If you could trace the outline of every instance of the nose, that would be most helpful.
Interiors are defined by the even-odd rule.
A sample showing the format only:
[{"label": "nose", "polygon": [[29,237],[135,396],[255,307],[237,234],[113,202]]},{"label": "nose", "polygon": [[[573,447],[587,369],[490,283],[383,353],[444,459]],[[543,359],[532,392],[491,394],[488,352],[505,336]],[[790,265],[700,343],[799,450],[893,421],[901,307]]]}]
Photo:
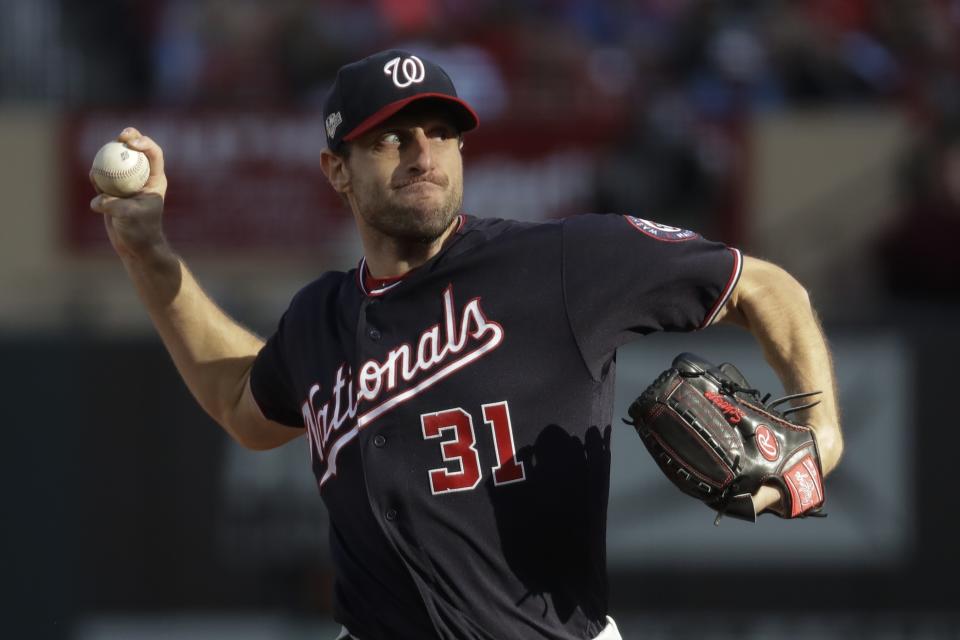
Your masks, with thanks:
[{"label": "nose", "polygon": [[408,146],[409,160],[409,172],[416,174],[427,173],[432,167],[432,158],[430,142],[422,128],[416,127],[413,132],[413,135]]}]

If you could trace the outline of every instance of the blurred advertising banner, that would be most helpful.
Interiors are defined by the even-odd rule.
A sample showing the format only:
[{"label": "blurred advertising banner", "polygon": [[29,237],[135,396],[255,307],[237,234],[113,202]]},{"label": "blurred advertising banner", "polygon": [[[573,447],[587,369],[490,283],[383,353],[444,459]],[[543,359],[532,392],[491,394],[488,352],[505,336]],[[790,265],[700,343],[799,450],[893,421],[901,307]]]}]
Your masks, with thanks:
[{"label": "blurred advertising banner", "polygon": [[102,221],[89,210],[88,202],[94,193],[87,177],[91,162],[100,145],[116,137],[125,126],[134,126],[158,142],[164,151],[165,167],[169,182],[165,220],[166,233],[174,244],[206,249],[231,249],[278,248],[307,250],[330,229],[350,220],[320,170],[319,159],[324,140],[322,121],[318,114],[292,114],[201,112],[130,112],[90,112],[68,115],[63,126],[63,140],[68,151],[64,173],[67,217],[65,238],[67,247],[76,250],[101,249],[107,244]]},{"label": "blurred advertising banner", "polygon": [[[163,147],[169,184],[165,223],[166,233],[174,244],[203,250],[238,249],[315,253],[323,243],[352,228],[352,219],[320,170],[320,150],[326,145],[320,112],[133,111],[121,112],[90,111],[70,114],[64,118],[62,139],[67,149],[63,174],[66,201],[65,246],[79,252],[101,250],[108,245],[101,220],[88,209],[94,193],[87,178],[91,162],[100,145],[117,136],[124,126],[135,126]],[[498,216],[529,220],[549,218],[588,210],[592,200],[597,150],[615,135],[616,122],[600,122],[591,126],[569,127],[550,122],[539,127],[499,125],[481,129],[481,133],[468,136],[464,151],[465,173],[464,211],[482,216]]]}]

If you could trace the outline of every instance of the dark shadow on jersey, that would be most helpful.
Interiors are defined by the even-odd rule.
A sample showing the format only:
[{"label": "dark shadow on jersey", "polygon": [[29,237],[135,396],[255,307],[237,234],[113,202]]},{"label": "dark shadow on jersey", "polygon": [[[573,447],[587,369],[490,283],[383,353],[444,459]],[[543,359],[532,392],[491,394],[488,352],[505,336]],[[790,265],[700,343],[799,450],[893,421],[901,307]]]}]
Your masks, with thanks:
[{"label": "dark shadow on jersey", "polygon": [[505,558],[511,569],[527,590],[516,602],[526,609],[532,597],[540,600],[538,616],[545,617],[552,606],[561,622],[566,622],[579,606],[589,619],[602,620],[607,611],[605,536],[610,464],[610,426],[588,428],[584,441],[552,423],[543,429],[533,445],[521,448],[517,455],[525,470],[525,480],[507,485],[495,486],[491,477],[484,482],[493,506]]}]

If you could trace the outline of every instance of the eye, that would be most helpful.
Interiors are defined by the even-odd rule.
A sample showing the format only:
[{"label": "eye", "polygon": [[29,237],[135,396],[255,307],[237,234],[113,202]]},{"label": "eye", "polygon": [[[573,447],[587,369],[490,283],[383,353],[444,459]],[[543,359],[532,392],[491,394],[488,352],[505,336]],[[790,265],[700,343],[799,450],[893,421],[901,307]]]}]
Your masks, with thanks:
[{"label": "eye", "polygon": [[395,132],[386,132],[379,140],[380,144],[394,146],[399,146],[401,142],[400,136]]},{"label": "eye", "polygon": [[429,137],[440,141],[444,141],[456,137],[456,133],[451,127],[445,126],[435,126],[429,130]]}]

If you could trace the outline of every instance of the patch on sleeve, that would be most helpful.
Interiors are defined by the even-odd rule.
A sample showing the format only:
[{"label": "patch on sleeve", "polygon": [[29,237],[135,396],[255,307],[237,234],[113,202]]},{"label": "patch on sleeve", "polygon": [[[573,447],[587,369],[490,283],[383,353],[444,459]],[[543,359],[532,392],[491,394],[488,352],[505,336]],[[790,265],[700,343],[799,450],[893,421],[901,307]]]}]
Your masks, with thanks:
[{"label": "patch on sleeve", "polygon": [[654,222],[641,218],[629,215],[625,215],[626,220],[635,228],[646,235],[658,240],[670,242],[679,242],[691,240],[698,236],[695,232]]}]

